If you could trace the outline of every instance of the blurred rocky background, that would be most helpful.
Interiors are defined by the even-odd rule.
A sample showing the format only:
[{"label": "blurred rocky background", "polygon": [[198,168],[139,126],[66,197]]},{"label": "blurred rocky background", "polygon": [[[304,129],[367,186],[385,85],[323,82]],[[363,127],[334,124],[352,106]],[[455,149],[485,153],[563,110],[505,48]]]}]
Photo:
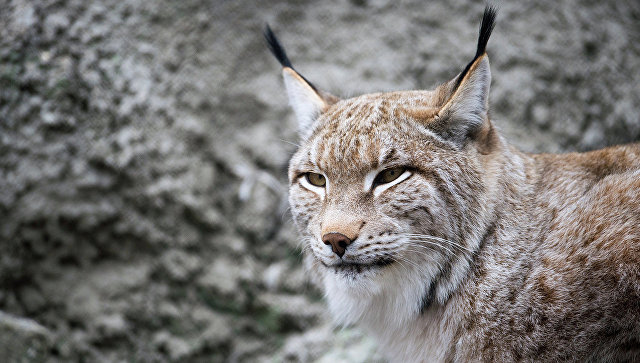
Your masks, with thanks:
[{"label": "blurred rocky background", "polygon": [[[380,361],[372,341],[353,329],[334,329],[318,291],[308,283],[301,268],[300,250],[287,208],[286,165],[297,143],[295,122],[288,108],[278,64],[266,50],[261,33],[267,21],[277,31],[298,70],[323,89],[345,97],[373,91],[430,88],[455,76],[472,57],[484,3],[461,1],[417,1],[355,0],[348,1],[96,0],[0,0],[0,355],[2,362],[129,362]],[[488,47],[494,75],[491,94],[492,118],[513,143],[530,152],[584,150],[640,140],[640,3],[635,0],[609,1],[569,0],[499,2],[498,24]]]}]

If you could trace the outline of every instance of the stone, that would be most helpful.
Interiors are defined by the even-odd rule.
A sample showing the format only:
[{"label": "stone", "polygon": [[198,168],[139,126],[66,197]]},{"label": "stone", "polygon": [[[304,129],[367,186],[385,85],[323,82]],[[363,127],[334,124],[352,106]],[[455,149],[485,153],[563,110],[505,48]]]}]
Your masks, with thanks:
[{"label": "stone", "polygon": [[262,280],[268,290],[273,291],[279,288],[282,283],[285,273],[286,267],[286,263],[282,262],[278,262],[270,265],[266,268],[262,274]]},{"label": "stone", "polygon": [[599,122],[595,121],[591,122],[589,126],[582,136],[581,147],[588,149],[592,149],[597,147],[603,144],[605,135],[604,136],[604,131],[602,127]]},{"label": "stone", "polygon": [[298,331],[306,329],[312,326],[320,320],[326,311],[324,304],[319,302],[313,302],[305,295],[262,293],[257,298],[257,306],[264,306],[272,312],[277,319],[278,330],[287,331],[293,330]]},{"label": "stone", "polygon": [[35,321],[30,319],[16,316],[0,311],[0,352],[0,356],[4,362],[34,362],[45,361],[48,356],[48,352],[53,343],[53,333]]},{"label": "stone", "polygon": [[219,347],[230,343],[234,335],[232,320],[223,315],[206,308],[198,307],[192,312],[192,316],[195,322],[205,326],[205,329],[201,331],[199,335],[196,339],[196,345],[203,349],[214,350]]},{"label": "stone", "polygon": [[192,348],[188,342],[165,331],[161,331],[153,336],[152,343],[156,348],[159,351],[166,354],[172,361],[175,361],[183,359],[189,356],[192,352]]},{"label": "stone", "polygon": [[38,20],[36,14],[35,7],[33,3],[29,1],[20,0],[13,2],[13,13],[11,17],[13,20],[13,28],[16,33],[23,33],[27,31],[33,27]]},{"label": "stone", "polygon": [[64,30],[69,28],[70,22],[68,17],[64,11],[53,13],[48,15],[44,23],[44,32],[48,39],[54,39],[58,33]]},{"label": "stone", "polygon": [[200,269],[201,264],[200,258],[181,250],[171,250],[164,253],[161,259],[160,265],[162,270],[171,280],[179,282],[186,282]]},{"label": "stone", "polygon": [[43,295],[39,290],[32,286],[26,286],[19,290],[20,301],[25,310],[29,313],[33,313],[45,307],[47,303],[46,299]]},{"label": "stone", "polygon": [[333,331],[329,323],[325,323],[299,334],[295,334],[288,337],[280,351],[275,354],[276,360],[290,362],[306,362],[315,361],[324,353],[331,350],[334,344],[333,339]]},{"label": "stone", "polygon": [[100,339],[105,338],[114,338],[121,337],[125,336],[129,329],[129,325],[122,314],[118,313],[111,313],[113,314],[102,315],[95,319],[94,323],[97,334]]},{"label": "stone", "polygon": [[538,125],[542,127],[547,126],[550,121],[549,116],[550,118],[550,113],[548,107],[540,103],[538,103],[533,105],[532,110],[532,117],[534,122]]},{"label": "stone", "polygon": [[218,293],[227,296],[234,296],[239,289],[240,277],[240,269],[238,265],[225,258],[218,258],[206,269],[201,277],[197,280],[197,284],[202,287],[213,290]]}]

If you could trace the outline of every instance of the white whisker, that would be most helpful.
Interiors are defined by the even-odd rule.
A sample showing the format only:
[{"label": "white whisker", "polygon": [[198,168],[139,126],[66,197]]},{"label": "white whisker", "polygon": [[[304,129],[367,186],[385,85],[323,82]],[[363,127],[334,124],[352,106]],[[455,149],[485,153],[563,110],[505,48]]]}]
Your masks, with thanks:
[{"label": "white whisker", "polygon": [[299,148],[301,147],[301,145],[287,140],[281,139],[277,138],[279,139],[275,139],[275,140],[289,144],[295,146]]},{"label": "white whisker", "polygon": [[442,248],[452,255],[455,255],[455,252],[446,245],[444,244],[435,242],[427,239],[423,239],[409,238],[408,240],[411,242],[427,243],[431,246]]},{"label": "white whisker", "polygon": [[406,233],[408,234],[401,234],[399,235],[409,237],[412,239],[426,239],[434,241],[446,243],[451,246],[470,253],[471,253],[475,252],[468,248],[463,246],[460,244],[450,240],[435,236],[430,235],[418,234],[412,234]]}]

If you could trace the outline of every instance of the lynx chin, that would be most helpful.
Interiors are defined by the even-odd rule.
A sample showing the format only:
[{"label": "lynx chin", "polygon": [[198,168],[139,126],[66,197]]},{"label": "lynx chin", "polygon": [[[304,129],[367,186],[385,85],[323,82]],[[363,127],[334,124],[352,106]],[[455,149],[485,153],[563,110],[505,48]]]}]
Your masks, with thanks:
[{"label": "lynx chin", "polygon": [[268,27],[264,32],[271,50],[282,66],[286,91],[299,125],[300,146],[289,163],[290,203],[304,249],[305,265],[312,280],[323,290],[333,319],[340,325],[356,325],[377,339],[381,351],[393,362],[546,361],[640,361],[640,145],[617,146],[591,152],[554,155],[522,153],[507,143],[489,119],[489,92],[491,75],[486,46],[496,18],[496,9],[487,6],[482,19],[475,58],[457,76],[434,89],[370,94],[343,100],[317,88],[294,69],[279,41]]}]

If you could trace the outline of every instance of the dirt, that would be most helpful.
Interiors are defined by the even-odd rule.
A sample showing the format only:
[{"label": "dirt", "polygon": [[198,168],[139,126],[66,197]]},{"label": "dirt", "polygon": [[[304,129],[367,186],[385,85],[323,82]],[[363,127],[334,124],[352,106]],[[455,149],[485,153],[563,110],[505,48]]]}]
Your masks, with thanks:
[{"label": "dirt", "polygon": [[[354,329],[334,329],[320,294],[304,277],[295,229],[287,212],[286,164],[297,143],[295,119],[288,109],[278,65],[265,48],[261,33],[267,21],[279,35],[298,70],[320,87],[343,97],[367,92],[427,88],[454,77],[473,56],[478,25],[484,4],[459,1],[445,2],[354,0],[348,2],[274,1],[267,4],[247,1],[39,0],[9,0],[0,13],[0,247],[0,355],[13,362],[91,362],[140,361],[144,362],[381,361],[372,341]],[[499,21],[488,47],[493,73],[491,96],[492,118],[514,144],[529,152],[585,150],[640,140],[640,73],[640,5],[636,2],[544,1],[499,3]]]}]

